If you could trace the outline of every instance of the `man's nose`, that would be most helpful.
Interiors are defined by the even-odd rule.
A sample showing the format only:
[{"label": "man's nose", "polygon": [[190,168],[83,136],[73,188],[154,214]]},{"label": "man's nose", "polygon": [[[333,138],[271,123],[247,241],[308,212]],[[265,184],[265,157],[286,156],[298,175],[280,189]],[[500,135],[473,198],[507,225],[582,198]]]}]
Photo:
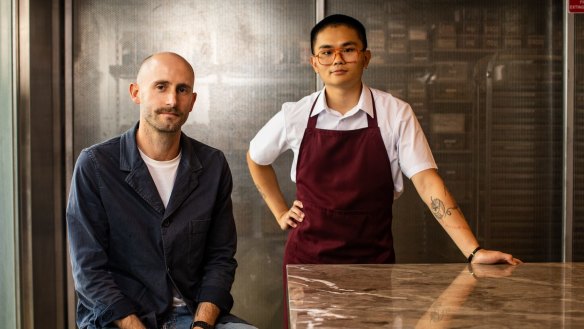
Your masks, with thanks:
[{"label": "man's nose", "polygon": [[167,105],[172,106],[176,106],[177,96],[176,92],[172,91],[169,91],[166,96],[166,101]]},{"label": "man's nose", "polygon": [[344,64],[345,62],[344,57],[343,59],[342,52],[340,51],[335,51],[334,53],[334,57],[333,64]]}]

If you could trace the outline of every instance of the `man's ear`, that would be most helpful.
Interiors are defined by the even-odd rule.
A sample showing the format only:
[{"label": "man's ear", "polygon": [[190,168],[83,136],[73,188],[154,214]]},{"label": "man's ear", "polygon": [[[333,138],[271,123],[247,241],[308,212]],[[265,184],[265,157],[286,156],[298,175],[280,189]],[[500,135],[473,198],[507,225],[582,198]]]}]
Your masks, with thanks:
[{"label": "man's ear", "polygon": [[310,56],[310,58],[309,60],[312,67],[316,74],[317,73],[318,75],[318,58],[314,56]]},{"label": "man's ear", "polygon": [[371,54],[370,50],[365,50],[364,53],[364,69],[367,69],[368,66],[372,55]]},{"label": "man's ear", "polygon": [[192,95],[193,99],[192,100],[192,104],[189,112],[191,112],[193,110],[195,102],[196,102],[197,95],[198,94],[194,92]]},{"label": "man's ear", "polygon": [[133,102],[137,104],[140,104],[139,89],[139,85],[136,83],[131,83],[129,87],[129,90],[130,96]]}]

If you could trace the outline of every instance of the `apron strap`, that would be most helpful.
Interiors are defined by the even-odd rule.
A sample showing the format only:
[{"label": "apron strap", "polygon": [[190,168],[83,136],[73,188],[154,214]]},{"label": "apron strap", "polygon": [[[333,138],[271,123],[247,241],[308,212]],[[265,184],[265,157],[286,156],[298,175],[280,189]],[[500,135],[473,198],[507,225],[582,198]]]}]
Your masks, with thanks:
[{"label": "apron strap", "polygon": [[370,90],[372,103],[373,109],[373,117],[367,114],[368,126],[369,127],[378,127],[377,116],[375,102],[371,89]]},{"label": "apron strap", "polygon": [[316,98],[313,104],[312,105],[309,115],[309,119],[308,121],[307,128],[314,129],[316,128],[316,126],[318,115],[312,116],[311,116],[318,99],[318,97],[322,94],[320,93],[319,93]]}]

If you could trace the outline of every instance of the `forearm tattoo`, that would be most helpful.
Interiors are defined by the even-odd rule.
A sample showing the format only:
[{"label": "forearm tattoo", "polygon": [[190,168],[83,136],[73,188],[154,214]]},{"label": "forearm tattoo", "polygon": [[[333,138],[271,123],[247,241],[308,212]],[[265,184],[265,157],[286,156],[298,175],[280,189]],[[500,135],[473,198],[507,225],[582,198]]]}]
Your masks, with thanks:
[{"label": "forearm tattoo", "polygon": [[452,206],[454,207],[447,208],[442,200],[435,198],[431,197],[431,211],[434,216],[437,220],[441,221],[447,216],[448,216],[452,215],[452,211],[458,211],[462,216],[462,213],[460,209],[457,205]]}]

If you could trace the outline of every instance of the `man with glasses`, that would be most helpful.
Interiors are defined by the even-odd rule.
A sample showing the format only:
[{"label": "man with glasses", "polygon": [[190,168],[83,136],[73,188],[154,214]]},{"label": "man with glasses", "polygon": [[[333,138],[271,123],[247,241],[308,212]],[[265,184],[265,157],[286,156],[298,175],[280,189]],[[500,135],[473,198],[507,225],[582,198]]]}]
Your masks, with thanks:
[{"label": "man with glasses", "polygon": [[[394,263],[395,259],[391,229],[392,217],[392,203],[403,191],[402,173],[412,180],[420,196],[469,262],[519,264],[519,260],[506,253],[482,249],[470,229],[460,209],[437,172],[437,167],[423,132],[410,106],[388,93],[368,87],[362,81],[362,76],[370,61],[371,54],[367,47],[366,31],[363,25],[354,18],[343,15],[331,15],[319,22],[311,31],[312,67],[324,83],[324,88],[294,103],[285,103],[280,111],[261,129],[250,143],[247,159],[251,176],[282,230],[291,229],[285,249],[284,264],[329,263]],[[279,155],[290,149],[295,153],[290,177],[296,182],[296,199],[289,207],[283,196],[271,165]]]}]

